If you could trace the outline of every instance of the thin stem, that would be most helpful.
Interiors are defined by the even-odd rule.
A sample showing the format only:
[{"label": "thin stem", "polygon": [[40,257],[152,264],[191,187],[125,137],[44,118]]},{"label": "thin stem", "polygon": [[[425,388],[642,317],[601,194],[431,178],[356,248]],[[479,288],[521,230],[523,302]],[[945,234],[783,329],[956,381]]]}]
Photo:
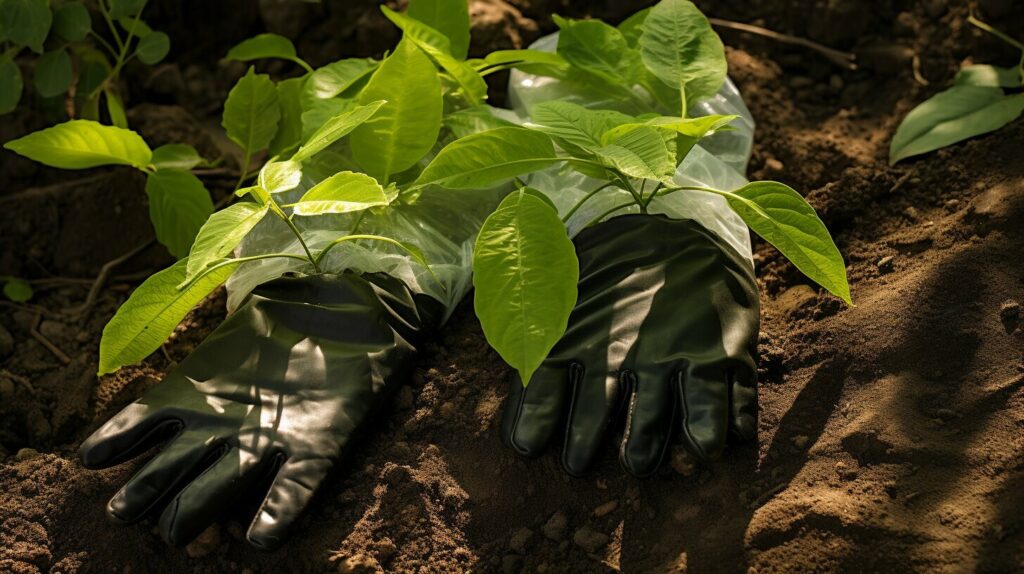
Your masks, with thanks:
[{"label": "thin stem", "polygon": [[1023,51],[1024,51],[1024,43],[1021,42],[1013,38],[1007,34],[976,18],[972,12],[968,17],[968,22],[977,27],[997,37],[1003,41]]},{"label": "thin stem", "polygon": [[192,286],[201,279],[216,270],[227,265],[236,264],[265,259],[283,258],[294,259],[308,263],[310,260],[305,257],[299,255],[284,253],[275,253],[271,254],[265,254],[236,258],[228,259],[215,264],[207,268],[178,290],[186,290]]},{"label": "thin stem", "polygon": [[241,188],[245,180],[253,174],[247,172],[251,159],[251,152],[247,149],[245,152],[245,158],[241,167],[239,178],[234,186],[233,193]]},{"label": "thin stem", "polygon": [[[318,259],[314,258],[308,246],[302,237],[301,233],[290,217],[284,216],[283,219],[296,237],[306,254],[309,261],[313,266],[316,273],[321,273]],[[285,215],[281,211],[280,215]]]},{"label": "thin stem", "polygon": [[89,34],[109,52],[112,57],[117,58],[118,50],[114,48],[111,44],[104,39],[98,34],[91,30],[90,29]]},{"label": "thin stem", "polygon": [[109,14],[109,10],[106,5],[106,3],[101,0],[98,3],[100,10],[100,12],[107,24],[114,39],[119,49],[124,49],[124,42],[121,40],[120,35]]},{"label": "thin stem", "polygon": [[[659,182],[658,184],[646,198],[643,205],[645,209],[648,207],[653,200],[658,194],[661,189],[663,188],[664,184],[663,182]],[[642,196],[642,190],[641,193]]]},{"label": "thin stem", "polygon": [[693,191],[701,191],[710,193],[721,194],[721,192],[712,188],[697,186],[677,186],[679,187],[665,188],[658,191],[655,195],[662,196],[678,191],[686,190]]},{"label": "thin stem", "polygon": [[777,32],[761,27],[743,23],[715,18],[708,18],[709,22],[714,26],[736,30],[747,33],[766,37],[781,42],[802,46],[818,52],[838,66],[851,70],[857,69],[854,54],[837,50],[807,39]]},{"label": "thin stem", "polygon": [[349,234],[355,234],[359,228],[362,223],[367,211],[369,210],[365,210],[360,211],[358,216]]},{"label": "thin stem", "polygon": [[624,189],[625,189],[632,195],[637,206],[641,208],[641,213],[646,213],[646,207],[642,198],[628,180],[628,178],[620,174],[616,174]]},{"label": "thin stem", "polygon": [[589,192],[572,207],[562,218],[562,223],[567,223],[571,218],[582,206],[582,205],[601,191],[616,184],[613,182],[609,182]]},{"label": "thin stem", "polygon": [[603,219],[624,208],[627,208],[635,204],[632,202],[627,202],[629,203],[624,203],[610,209],[604,213],[590,221],[585,227],[589,227],[599,222]]}]

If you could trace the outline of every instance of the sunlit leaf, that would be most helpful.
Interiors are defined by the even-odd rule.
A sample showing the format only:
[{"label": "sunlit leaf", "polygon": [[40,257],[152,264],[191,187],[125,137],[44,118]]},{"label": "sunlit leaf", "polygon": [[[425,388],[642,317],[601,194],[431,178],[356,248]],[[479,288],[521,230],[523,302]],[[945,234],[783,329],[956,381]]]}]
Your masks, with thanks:
[{"label": "sunlit leaf", "polygon": [[152,152],[140,136],[133,131],[112,126],[106,126],[90,120],[71,120],[6,143],[4,147],[35,161],[54,167],[65,169],[82,169],[106,165],[129,165],[142,169],[150,164]]}]

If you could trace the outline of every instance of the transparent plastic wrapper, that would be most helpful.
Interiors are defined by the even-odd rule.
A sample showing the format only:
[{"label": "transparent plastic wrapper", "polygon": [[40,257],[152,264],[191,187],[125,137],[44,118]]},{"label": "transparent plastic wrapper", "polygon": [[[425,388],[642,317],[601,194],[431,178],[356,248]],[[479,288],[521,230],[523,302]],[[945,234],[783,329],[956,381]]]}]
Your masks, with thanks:
[{"label": "transparent plastic wrapper", "polygon": [[[744,176],[753,140],[754,120],[735,86],[729,78],[714,97],[697,103],[689,110],[691,115],[734,114],[740,116],[730,124],[735,129],[717,133],[703,140],[693,148],[677,169],[675,180],[677,184],[731,190],[748,183]],[[724,198],[718,195],[697,191],[679,191],[653,200],[649,208],[649,213],[664,214],[674,218],[694,220],[726,241],[753,264],[749,232],[745,223],[728,206]],[[573,102],[594,109],[612,109],[635,114],[642,111],[668,113],[637,87],[637,96],[651,102],[647,110],[625,109],[619,102],[602,98],[600,94],[587,94],[576,91],[554,78],[534,75],[513,69],[510,77],[509,100],[515,113],[525,122],[533,105],[543,102],[556,100]],[[522,178],[531,186],[548,195],[563,215],[583,197],[602,183],[564,166],[559,166]],[[568,223],[570,235],[574,235],[611,208],[631,199],[627,191],[620,193],[601,193],[590,200],[572,216]],[[558,33],[538,39],[530,48],[550,52],[556,51]],[[616,211],[615,215],[639,212],[638,207]]]},{"label": "transparent plastic wrapper", "polygon": [[[442,301],[450,313],[471,286],[472,247],[478,231],[484,220],[496,207],[507,189],[460,191],[440,189],[427,189],[415,200],[386,208],[366,211],[360,222],[359,213],[293,218],[314,254],[335,239],[351,233],[358,220],[357,233],[384,236],[419,248],[430,267],[429,271],[403,250],[390,244],[368,240],[344,242],[330,250],[321,266],[323,271],[337,273],[347,270],[359,272],[383,272],[404,281],[408,286]],[[264,259],[243,264],[228,280],[228,309],[233,311],[257,285],[288,272],[310,270],[307,263],[292,259]],[[302,247],[285,224],[276,218],[268,216],[249,233],[239,248],[238,255],[243,256],[280,252],[303,254]],[[296,189],[277,196],[281,203],[294,202],[316,182],[311,179]]]}]

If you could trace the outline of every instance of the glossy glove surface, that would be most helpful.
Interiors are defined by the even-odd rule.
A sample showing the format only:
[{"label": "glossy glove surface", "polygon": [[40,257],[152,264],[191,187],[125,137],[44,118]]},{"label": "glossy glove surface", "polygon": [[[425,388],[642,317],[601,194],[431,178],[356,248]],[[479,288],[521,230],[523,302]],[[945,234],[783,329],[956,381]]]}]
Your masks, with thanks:
[{"label": "glossy glove surface", "polygon": [[626,419],[618,458],[628,472],[642,477],[658,469],[675,434],[681,435],[685,447],[703,460],[723,450],[729,434],[746,441],[756,436],[756,346],[759,328],[759,304],[753,269],[736,251],[695,222],[648,215],[620,216],[582,231],[574,241],[580,262],[579,299],[569,319],[568,329],[524,390],[518,377],[513,377],[501,429],[504,441],[523,455],[537,456],[554,440],[562,441],[562,463],[571,475],[585,472],[599,454],[603,438],[617,420]]},{"label": "glossy glove surface", "polygon": [[408,379],[415,347],[440,316],[439,303],[413,294],[400,282],[387,276],[343,274],[278,278],[257,288],[246,303],[227,319],[162,382],[110,420],[84,442],[79,452],[84,465],[92,469],[112,466],[136,456],[164,441],[169,441],[108,503],[108,515],[117,523],[130,523],[158,514],[161,533],[170,543],[185,544],[247,496],[264,497],[246,535],[251,544],[268,549],[275,548],[341,455],[347,451],[352,438],[390,394]]}]

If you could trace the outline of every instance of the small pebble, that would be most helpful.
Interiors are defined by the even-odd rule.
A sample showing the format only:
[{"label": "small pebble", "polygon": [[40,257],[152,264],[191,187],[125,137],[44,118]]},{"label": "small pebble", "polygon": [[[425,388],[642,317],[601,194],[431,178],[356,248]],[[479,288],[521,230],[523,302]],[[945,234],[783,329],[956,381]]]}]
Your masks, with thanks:
[{"label": "small pebble", "polygon": [[1017,302],[1013,300],[1007,300],[1000,306],[1000,316],[1002,320],[1009,321],[1018,319],[1020,316],[1021,305]]},{"label": "small pebble", "polygon": [[797,449],[802,450],[806,447],[809,441],[809,437],[805,435],[799,435],[792,438],[792,443]]},{"label": "small pebble", "polygon": [[525,552],[530,541],[533,537],[534,533],[531,529],[524,527],[515,532],[511,537],[509,541],[509,548],[512,550],[521,554]]},{"label": "small pebble", "polygon": [[894,267],[894,261],[895,257],[891,255],[882,258],[877,262],[877,266],[880,272],[884,273],[888,273],[893,271]]},{"label": "small pebble", "polygon": [[18,461],[23,461],[31,459],[39,456],[39,452],[34,449],[28,448],[23,448],[18,450],[14,458]]},{"label": "small pebble", "polygon": [[607,545],[610,540],[608,536],[602,533],[595,531],[588,526],[583,526],[575,532],[573,539],[574,543],[588,553],[596,553]]},{"label": "small pebble", "polygon": [[368,555],[357,553],[339,561],[337,564],[337,570],[339,574],[376,574],[381,568],[377,561]]},{"label": "small pebble", "polygon": [[568,519],[563,511],[556,511],[542,527],[542,531],[545,537],[553,541],[559,541],[564,539],[566,534],[568,523]]},{"label": "small pebble", "polygon": [[619,504],[617,500],[612,500],[598,506],[594,509],[593,513],[595,517],[602,517],[607,515],[613,512],[617,509]]},{"label": "small pebble", "polygon": [[186,546],[185,551],[188,556],[194,558],[204,557],[214,552],[222,543],[221,530],[219,524],[214,524],[201,533],[198,537]]}]

